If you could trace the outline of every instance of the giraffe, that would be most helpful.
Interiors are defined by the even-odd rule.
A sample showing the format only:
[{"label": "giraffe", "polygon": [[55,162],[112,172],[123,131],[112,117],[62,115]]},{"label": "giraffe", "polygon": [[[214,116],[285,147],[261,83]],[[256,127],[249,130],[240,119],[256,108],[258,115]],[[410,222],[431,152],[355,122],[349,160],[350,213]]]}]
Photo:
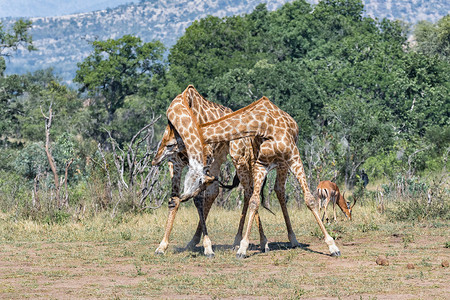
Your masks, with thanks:
[{"label": "giraffe", "polygon": [[[169,214],[163,239],[155,252],[161,254],[167,249],[169,237],[180,202],[175,196],[179,194],[182,169],[188,164],[185,145],[169,121],[162,139],[152,163],[153,165],[157,165],[167,158],[172,182],[172,197],[169,203]],[[238,178],[244,189],[244,203],[239,224],[238,232],[235,237],[233,245],[236,248],[242,238],[242,234],[249,201],[253,189],[252,174],[251,169],[255,156],[253,152],[252,141],[249,137],[229,142],[229,153],[235,166]],[[184,98],[198,123],[203,123],[217,119],[227,113],[233,112],[227,108],[204,99],[191,84],[183,93],[176,98]],[[284,194],[284,186],[280,187],[277,184],[275,190],[281,205],[287,228],[289,241],[294,248],[299,245],[294,234],[286,207]],[[217,177],[220,169],[220,165],[224,162],[224,150],[225,148],[223,144],[215,144],[215,148],[209,149],[209,155],[214,157],[210,170],[211,174]],[[206,219],[214,199],[217,197],[219,185],[214,183],[206,189],[205,194],[204,219]],[[260,241],[261,249],[266,252],[269,251],[268,241],[263,232],[262,224],[259,219],[259,214],[256,219],[260,234]],[[193,238],[188,244],[188,248],[194,247],[200,240],[202,229],[202,217],[199,210],[200,220]],[[214,254],[210,245],[210,241],[204,239],[205,254],[212,257]],[[201,203],[198,198],[194,198],[197,208]],[[277,175],[277,179],[281,176]]]},{"label": "giraffe", "polygon": [[[249,243],[249,237],[253,221],[260,204],[260,195],[262,184],[268,172],[275,167],[286,175],[289,169],[295,176],[303,189],[305,203],[314,216],[324,235],[324,239],[332,256],[339,256],[340,252],[333,239],[328,233],[319,216],[318,203],[314,198],[309,189],[299,151],[296,145],[299,132],[299,127],[293,118],[288,114],[280,109],[267,98],[263,97],[248,106],[207,123],[190,125],[196,126],[195,130],[190,132],[196,135],[195,139],[185,139],[184,132],[180,132],[185,143],[193,142],[187,150],[190,163],[188,168],[196,168],[200,170],[205,167],[202,149],[207,145],[222,142],[226,142],[248,137],[253,137],[256,143],[257,159],[253,167],[253,193],[251,197],[249,207],[250,211],[246,230],[239,247],[237,258],[245,258]],[[176,130],[182,127],[180,122],[168,114],[169,120],[175,120],[173,124]],[[191,189],[195,190],[200,186],[199,182],[195,182]],[[186,125],[194,122],[183,120],[182,124]],[[286,176],[281,180],[285,185]]]}]

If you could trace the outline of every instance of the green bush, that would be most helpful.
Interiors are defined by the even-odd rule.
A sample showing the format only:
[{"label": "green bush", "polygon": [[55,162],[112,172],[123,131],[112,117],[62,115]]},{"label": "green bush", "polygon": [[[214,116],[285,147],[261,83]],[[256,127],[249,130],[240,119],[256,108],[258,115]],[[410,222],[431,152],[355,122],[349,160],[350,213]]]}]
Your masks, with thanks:
[{"label": "green bush", "polygon": [[54,211],[44,217],[43,222],[49,224],[49,225],[58,224],[64,224],[68,222],[70,220],[71,214],[65,211],[59,210],[54,210]]},{"label": "green bush", "polygon": [[387,211],[390,216],[397,220],[402,221],[418,221],[438,219],[449,220],[450,218],[450,201],[442,199],[436,199],[428,206],[427,201],[423,196],[421,197],[409,197],[396,202],[394,207]]}]

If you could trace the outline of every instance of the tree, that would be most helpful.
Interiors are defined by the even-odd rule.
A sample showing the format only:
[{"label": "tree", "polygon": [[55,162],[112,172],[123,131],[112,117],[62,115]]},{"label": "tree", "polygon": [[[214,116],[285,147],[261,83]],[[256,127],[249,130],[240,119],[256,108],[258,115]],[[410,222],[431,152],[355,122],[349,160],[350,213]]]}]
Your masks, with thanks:
[{"label": "tree", "polygon": [[363,163],[370,157],[390,149],[394,135],[393,127],[390,121],[390,114],[384,111],[376,101],[354,89],[349,89],[342,95],[326,104],[325,109],[329,122],[328,130],[330,131],[334,148],[341,158],[339,162],[341,174],[344,178],[347,186],[353,186],[356,175]]},{"label": "tree", "polygon": [[2,24],[0,21],[0,132],[3,132],[0,136],[2,139],[11,132],[11,128],[17,117],[17,112],[20,111],[20,104],[17,103],[17,97],[23,94],[24,92],[23,86],[17,75],[5,76],[4,73],[6,66],[4,57],[10,56],[20,47],[24,47],[30,51],[35,50],[35,49],[32,43],[32,38],[28,31],[31,27],[31,21],[25,21],[20,19],[9,29],[4,29]]},{"label": "tree", "polygon": [[258,60],[270,58],[271,39],[265,36],[269,25],[268,12],[264,5],[259,5],[252,14],[245,16],[237,16],[222,18],[210,16],[195,22],[187,28],[185,33],[172,48],[169,55],[170,69],[170,76],[180,90],[184,88],[189,84],[193,84],[208,97],[207,91],[210,84],[218,77],[235,68],[251,68]]},{"label": "tree", "polygon": [[17,20],[11,29],[5,31],[1,22],[0,23],[0,75],[2,75],[6,67],[5,65],[4,56],[10,56],[14,52],[20,47],[24,47],[29,51],[36,50],[32,43],[32,37],[28,31],[31,27],[32,22],[21,19]]},{"label": "tree", "polygon": [[417,51],[429,55],[438,55],[442,59],[450,63],[450,15],[445,16],[434,24],[430,22],[426,21],[419,21],[415,28],[414,33],[415,39],[417,43],[416,47]]},{"label": "tree", "polygon": [[[126,97],[137,93],[141,85],[149,84],[154,77],[163,76],[165,71],[165,65],[163,59],[163,54],[165,49],[162,43],[158,41],[145,43],[138,37],[134,37],[130,35],[126,35],[116,40],[112,39],[104,41],[93,41],[92,45],[94,49],[92,54],[87,57],[83,62],[78,64],[78,69],[74,81],[81,85],[80,91],[88,93],[95,102],[93,107],[100,123],[104,122],[109,125],[114,119],[116,110],[122,107]],[[101,106],[105,109],[102,111]]]}]

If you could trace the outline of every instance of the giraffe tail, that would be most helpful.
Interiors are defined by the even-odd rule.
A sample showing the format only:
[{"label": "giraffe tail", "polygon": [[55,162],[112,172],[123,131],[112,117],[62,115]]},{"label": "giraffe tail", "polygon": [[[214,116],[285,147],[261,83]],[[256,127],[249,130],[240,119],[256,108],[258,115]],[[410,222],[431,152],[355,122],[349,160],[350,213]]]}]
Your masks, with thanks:
[{"label": "giraffe tail", "polygon": [[264,192],[264,188],[266,184],[267,180],[267,176],[264,180],[260,195],[261,197],[261,201],[262,207],[269,211],[271,214],[275,215],[275,213],[268,207],[266,202],[265,199]]},{"label": "giraffe tail", "polygon": [[[238,186],[240,182],[240,181],[236,173],[233,179],[233,183],[230,185],[223,184],[223,183],[219,181],[220,188],[221,187],[225,189],[230,190]],[[261,199],[262,207],[264,208],[274,215],[276,214],[267,206],[264,195],[264,188],[266,184],[266,178],[263,183],[263,186],[261,192]]]}]

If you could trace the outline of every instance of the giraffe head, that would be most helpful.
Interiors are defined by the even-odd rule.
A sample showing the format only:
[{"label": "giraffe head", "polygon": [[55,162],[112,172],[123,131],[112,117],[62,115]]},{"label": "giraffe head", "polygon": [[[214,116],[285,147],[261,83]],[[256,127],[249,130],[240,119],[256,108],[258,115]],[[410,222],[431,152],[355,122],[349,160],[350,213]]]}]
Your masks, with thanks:
[{"label": "giraffe head", "polygon": [[152,161],[152,166],[157,166],[166,159],[169,158],[169,159],[173,157],[177,154],[185,151],[185,148],[183,142],[171,124],[169,123],[166,128],[158,148],[155,156]]}]

